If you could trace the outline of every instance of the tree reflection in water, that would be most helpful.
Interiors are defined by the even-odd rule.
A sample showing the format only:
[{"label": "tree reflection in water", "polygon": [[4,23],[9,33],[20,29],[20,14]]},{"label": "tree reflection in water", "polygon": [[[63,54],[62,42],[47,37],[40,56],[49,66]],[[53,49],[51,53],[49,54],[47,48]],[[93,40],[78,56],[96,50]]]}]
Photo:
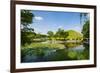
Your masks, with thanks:
[{"label": "tree reflection in water", "polygon": [[28,62],[39,62],[54,61],[62,61],[77,60],[85,60],[89,59],[89,44],[77,43],[63,43],[63,46],[64,44],[66,48],[62,49],[54,48],[51,49],[47,47],[41,48],[34,48],[22,49],[21,52],[21,61],[22,63],[25,62],[23,63]]}]

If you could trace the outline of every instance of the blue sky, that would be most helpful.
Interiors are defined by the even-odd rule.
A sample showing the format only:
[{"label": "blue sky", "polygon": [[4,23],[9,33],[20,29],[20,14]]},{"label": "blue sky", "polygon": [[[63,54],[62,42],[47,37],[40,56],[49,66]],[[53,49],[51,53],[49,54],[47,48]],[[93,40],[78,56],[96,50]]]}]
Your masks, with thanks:
[{"label": "blue sky", "polygon": [[33,18],[33,22],[31,26],[32,27],[33,27],[35,32],[38,33],[46,34],[48,32],[46,31],[51,31],[55,32],[59,29],[57,28],[61,28],[65,30],[75,30],[79,32],[81,32],[82,26],[80,23],[80,13],[76,12],[78,13],[74,12],[62,12],[48,11],[39,11],[35,10],[31,12],[36,16]]}]

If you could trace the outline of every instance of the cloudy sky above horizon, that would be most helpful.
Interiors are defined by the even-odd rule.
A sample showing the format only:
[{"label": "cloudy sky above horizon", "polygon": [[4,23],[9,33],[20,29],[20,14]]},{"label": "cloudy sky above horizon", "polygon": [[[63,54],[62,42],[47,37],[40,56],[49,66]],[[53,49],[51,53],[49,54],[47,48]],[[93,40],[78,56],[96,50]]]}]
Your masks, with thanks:
[{"label": "cloudy sky above horizon", "polygon": [[37,33],[47,34],[47,31],[51,31],[55,32],[60,28],[64,29],[65,30],[74,30],[80,32],[81,32],[82,28],[82,25],[80,23],[80,13],[78,12],[61,12],[47,11],[41,11],[33,10],[32,13],[36,16],[33,18],[33,22],[31,26],[31,27],[35,29],[33,30]]}]

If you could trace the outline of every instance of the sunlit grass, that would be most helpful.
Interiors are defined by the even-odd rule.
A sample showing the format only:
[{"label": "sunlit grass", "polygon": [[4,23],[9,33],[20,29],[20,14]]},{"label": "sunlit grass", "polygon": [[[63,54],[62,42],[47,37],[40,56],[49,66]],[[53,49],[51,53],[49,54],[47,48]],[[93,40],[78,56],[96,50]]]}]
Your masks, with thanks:
[{"label": "sunlit grass", "polygon": [[64,49],[66,47],[62,44],[60,44],[52,43],[54,44],[50,43],[33,43],[29,45],[26,44],[25,46],[22,46],[22,49],[28,48],[32,48],[36,49],[41,48],[41,49],[43,48],[54,49],[58,49],[56,48],[60,49]]}]

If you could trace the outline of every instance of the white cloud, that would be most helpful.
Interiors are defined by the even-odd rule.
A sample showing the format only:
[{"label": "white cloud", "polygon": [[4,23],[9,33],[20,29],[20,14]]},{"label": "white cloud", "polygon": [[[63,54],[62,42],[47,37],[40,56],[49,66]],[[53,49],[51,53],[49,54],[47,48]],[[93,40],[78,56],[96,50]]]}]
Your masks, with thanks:
[{"label": "white cloud", "polygon": [[43,20],[43,17],[37,16],[33,17],[37,20]]},{"label": "white cloud", "polygon": [[63,28],[63,26],[58,26],[58,28]]}]

